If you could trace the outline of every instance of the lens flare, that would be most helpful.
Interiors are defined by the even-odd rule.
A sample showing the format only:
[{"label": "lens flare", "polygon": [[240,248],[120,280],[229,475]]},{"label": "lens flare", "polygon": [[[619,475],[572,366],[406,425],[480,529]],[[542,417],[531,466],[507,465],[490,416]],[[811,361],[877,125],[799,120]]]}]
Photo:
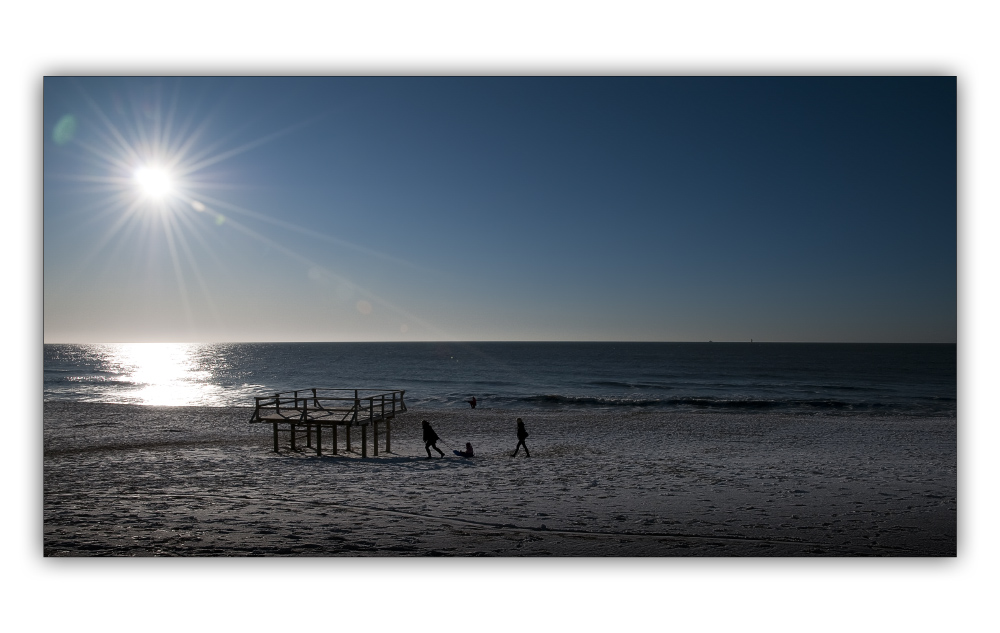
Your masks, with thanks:
[{"label": "lens flare", "polygon": [[76,118],[72,115],[67,114],[59,120],[53,131],[53,140],[59,145],[64,145],[72,140],[75,135],[77,124]]}]

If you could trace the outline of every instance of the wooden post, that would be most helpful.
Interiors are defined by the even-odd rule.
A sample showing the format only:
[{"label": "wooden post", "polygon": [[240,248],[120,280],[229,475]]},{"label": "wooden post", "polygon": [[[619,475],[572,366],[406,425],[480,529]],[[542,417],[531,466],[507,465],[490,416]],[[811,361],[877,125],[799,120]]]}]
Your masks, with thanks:
[{"label": "wooden post", "polygon": [[374,405],[373,398],[369,398],[369,421],[373,427],[373,445],[374,443],[373,455],[377,456],[378,453],[377,448],[377,423],[374,417]]},{"label": "wooden post", "polygon": [[351,425],[350,423],[345,426],[345,441],[346,443],[345,452],[352,452],[351,445]]},{"label": "wooden post", "polygon": [[[381,408],[380,419],[384,420],[388,425],[388,422],[385,416],[385,395],[384,392],[381,396]],[[375,442],[374,453],[376,457],[378,454],[378,435],[377,422],[375,428]]]},{"label": "wooden post", "polygon": [[316,408],[320,408],[317,397],[317,392],[316,388],[312,388],[312,392],[314,405]]},{"label": "wooden post", "polygon": [[362,436],[361,440],[362,446],[362,458],[366,458],[367,454],[366,433],[367,425],[362,425]]},{"label": "wooden post", "polygon": [[352,424],[357,422],[358,418],[358,414],[360,407],[360,401],[358,398],[358,390],[354,389],[354,404],[352,421],[346,427],[346,432],[347,452],[351,452],[351,443],[350,432]]},{"label": "wooden post", "polygon": [[292,451],[296,450],[295,441],[295,434],[296,430],[295,427],[295,423],[290,423],[290,427],[291,431],[290,435],[291,439],[290,440],[290,445]]},{"label": "wooden post", "polygon": [[333,451],[332,451],[334,455],[338,454],[338,450],[337,446],[338,440],[337,424],[334,421],[333,428]]},{"label": "wooden post", "polygon": [[275,404],[276,412],[280,414],[280,394],[275,394]]},{"label": "wooden post", "polygon": [[[312,447],[312,423],[307,420],[309,420],[308,413],[308,400],[303,399],[302,406],[302,412],[301,416],[303,421],[306,423],[307,439],[307,447]],[[297,391],[296,394],[296,403],[298,402]]]},{"label": "wooden post", "polygon": [[279,453],[278,438],[278,423],[274,421],[273,426],[273,434],[274,452]]},{"label": "wooden post", "polygon": [[321,439],[321,428],[322,428],[321,424],[317,423],[316,426],[316,452],[318,456],[322,456]]},{"label": "wooden post", "polygon": [[391,419],[394,418],[396,410],[396,392],[392,391],[392,402],[390,419],[386,419],[386,435],[385,440],[386,444],[385,451],[387,453],[391,453]]}]

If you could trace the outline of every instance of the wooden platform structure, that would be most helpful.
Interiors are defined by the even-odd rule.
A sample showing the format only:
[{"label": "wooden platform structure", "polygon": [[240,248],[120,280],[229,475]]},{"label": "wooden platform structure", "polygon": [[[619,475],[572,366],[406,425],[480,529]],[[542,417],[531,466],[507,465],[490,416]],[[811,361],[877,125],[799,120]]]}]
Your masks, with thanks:
[{"label": "wooden platform structure", "polygon": [[332,454],[338,454],[338,427],[344,427],[345,451],[352,452],[351,431],[353,427],[361,427],[361,458],[367,458],[367,429],[372,426],[372,452],[375,457],[379,454],[379,423],[384,423],[385,452],[391,452],[391,421],[397,414],[405,412],[404,390],[372,389],[312,388],[278,393],[271,396],[255,397],[255,408],[249,423],[268,423],[273,425],[274,451],[279,453],[279,432],[289,432],[291,450],[297,450],[296,445],[298,434],[305,433],[306,448],[315,448],[316,455],[322,455],[323,427],[332,430]]}]

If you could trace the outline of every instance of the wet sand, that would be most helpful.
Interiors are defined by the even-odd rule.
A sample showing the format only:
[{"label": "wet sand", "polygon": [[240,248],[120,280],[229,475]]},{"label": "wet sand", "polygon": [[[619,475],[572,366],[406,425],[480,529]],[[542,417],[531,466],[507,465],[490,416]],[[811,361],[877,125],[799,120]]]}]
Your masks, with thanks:
[{"label": "wet sand", "polygon": [[[272,452],[270,426],[248,424],[249,408],[156,407],[48,401],[44,407],[44,553],[53,556],[956,556],[956,427],[954,419],[836,415],[798,415],[632,410],[510,411],[488,409],[408,412],[393,422],[392,453],[360,459],[360,432],[353,435],[355,453],[329,455],[329,435],[323,457],[305,448]],[[439,435],[446,457],[426,460],[419,420],[428,418]],[[518,415],[526,422],[531,457],[511,458]],[[478,456],[467,460],[451,454],[471,440]]]}]

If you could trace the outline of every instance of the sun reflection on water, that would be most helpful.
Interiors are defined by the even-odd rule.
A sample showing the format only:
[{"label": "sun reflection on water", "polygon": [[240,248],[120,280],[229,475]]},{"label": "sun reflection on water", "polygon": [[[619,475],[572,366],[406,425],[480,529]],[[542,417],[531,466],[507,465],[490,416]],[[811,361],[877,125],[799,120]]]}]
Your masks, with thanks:
[{"label": "sun reflection on water", "polygon": [[127,400],[138,404],[168,406],[182,406],[211,403],[221,396],[221,387],[211,384],[212,372],[203,368],[196,353],[199,347],[194,344],[172,343],[135,343],[115,345],[110,352],[110,361],[121,369],[123,381],[133,384],[135,388],[127,393]]}]

